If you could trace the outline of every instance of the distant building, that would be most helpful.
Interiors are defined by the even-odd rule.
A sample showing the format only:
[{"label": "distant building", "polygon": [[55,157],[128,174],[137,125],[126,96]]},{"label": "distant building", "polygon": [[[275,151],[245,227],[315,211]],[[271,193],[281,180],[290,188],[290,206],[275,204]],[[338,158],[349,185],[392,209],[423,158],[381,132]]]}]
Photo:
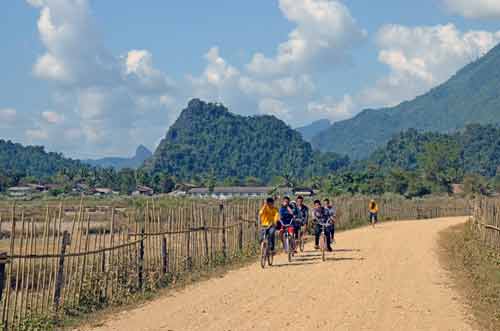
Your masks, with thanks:
[{"label": "distant building", "polygon": [[112,189],[110,188],[96,188],[92,191],[94,191],[94,195],[99,196],[105,196],[110,195],[114,193]]},{"label": "distant building", "polygon": [[[240,197],[266,197],[270,195],[274,188],[272,187],[244,187],[214,187],[211,193],[208,188],[193,188],[188,191],[188,195],[193,197],[206,198],[226,199]],[[288,188],[282,188],[284,189],[279,189],[280,193],[287,194],[292,190]]]},{"label": "distant building", "polygon": [[170,191],[167,195],[169,196],[176,197],[182,197],[187,195],[187,192],[184,190],[175,190],[171,192]]},{"label": "distant building", "polygon": [[136,196],[139,195],[147,196],[151,196],[154,194],[154,190],[151,188],[146,186],[140,185],[138,185],[136,191],[135,191],[131,194]]},{"label": "distant building", "polygon": [[33,192],[44,192],[48,191],[48,187],[45,185],[38,184],[34,183],[29,183],[31,184],[26,184],[26,187],[30,187],[31,188]]},{"label": "distant building", "polygon": [[31,195],[34,191],[32,187],[28,186],[19,186],[17,187],[11,187],[7,189],[7,192],[9,196],[14,197],[25,197]]},{"label": "distant building", "polygon": [[311,188],[296,188],[293,190],[293,194],[296,196],[298,196],[300,195],[304,197],[310,197],[314,195],[315,193],[315,191]]}]

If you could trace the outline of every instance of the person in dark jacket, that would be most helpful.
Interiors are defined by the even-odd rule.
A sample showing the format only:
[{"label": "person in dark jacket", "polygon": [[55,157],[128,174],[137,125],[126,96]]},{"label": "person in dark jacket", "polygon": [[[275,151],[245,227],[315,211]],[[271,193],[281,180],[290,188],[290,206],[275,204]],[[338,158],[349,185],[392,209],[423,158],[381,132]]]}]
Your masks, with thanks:
[{"label": "person in dark jacket", "polygon": [[300,225],[302,228],[303,234],[307,233],[307,228],[309,216],[309,208],[303,203],[304,199],[302,196],[298,196],[296,200],[297,202],[297,208],[296,206],[297,212],[297,220]]},{"label": "person in dark jacket", "polygon": [[[318,223],[329,223],[329,213],[321,204],[320,200],[314,200],[314,206],[313,215],[315,222],[315,249],[319,249],[319,241],[322,229],[322,226]],[[325,235],[327,243],[327,247],[328,251],[332,251],[331,244],[331,225],[326,227],[325,228]]]},{"label": "person in dark jacket", "polygon": [[283,243],[283,236],[284,226],[288,226],[293,225],[294,217],[294,212],[290,205],[290,198],[287,196],[285,196],[282,201],[282,205],[279,210],[279,216],[281,225],[279,235],[280,233],[280,238]]}]

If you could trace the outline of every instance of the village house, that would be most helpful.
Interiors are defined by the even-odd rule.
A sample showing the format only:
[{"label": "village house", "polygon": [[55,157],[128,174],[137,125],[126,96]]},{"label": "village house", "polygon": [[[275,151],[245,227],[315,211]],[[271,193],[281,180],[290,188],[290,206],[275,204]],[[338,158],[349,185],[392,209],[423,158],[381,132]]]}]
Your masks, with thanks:
[{"label": "village house", "polygon": [[131,194],[134,196],[142,195],[143,196],[153,196],[154,194],[154,190],[151,188],[147,186],[142,185],[138,185],[136,191],[135,191]]},{"label": "village house", "polygon": [[[236,187],[214,187],[212,191],[209,190],[209,188],[194,188],[189,190],[188,193],[191,197],[206,198],[226,199],[240,197],[261,197],[263,198],[268,196],[276,189],[272,187],[247,187],[240,186]],[[292,193],[292,189],[288,188],[278,188],[276,193],[280,195],[289,195]]]},{"label": "village house", "polygon": [[33,188],[29,186],[19,186],[15,187],[11,187],[7,189],[7,192],[9,196],[17,198],[29,196],[34,192]]},{"label": "village house", "polygon": [[110,188],[94,188],[94,190],[93,191],[95,196],[106,196],[110,195],[114,193],[112,189]]}]

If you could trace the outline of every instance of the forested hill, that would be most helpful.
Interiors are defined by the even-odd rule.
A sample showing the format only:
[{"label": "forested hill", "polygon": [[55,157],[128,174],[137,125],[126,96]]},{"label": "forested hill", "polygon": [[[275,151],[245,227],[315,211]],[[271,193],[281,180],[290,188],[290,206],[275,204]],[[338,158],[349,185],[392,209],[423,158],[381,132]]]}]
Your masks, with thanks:
[{"label": "forested hill", "polygon": [[0,139],[0,175],[15,176],[25,177],[29,176],[37,178],[46,178],[54,175],[59,171],[64,170],[79,169],[83,165],[78,161],[66,158],[62,154],[45,151],[44,147],[40,146],[24,146],[20,144]]},{"label": "forested hill", "polygon": [[378,150],[367,160],[368,163],[375,164],[383,169],[389,169],[398,168],[406,170],[412,170],[425,168],[431,160],[438,166],[444,169],[446,165],[458,175],[457,182],[461,181],[460,177],[466,174],[476,174],[490,178],[500,175],[500,128],[492,125],[469,125],[464,129],[453,134],[421,133],[413,129],[406,131],[391,139],[385,147]]},{"label": "forested hill", "polygon": [[411,101],[403,103],[395,107],[376,110],[365,110],[351,119],[335,123],[328,129],[320,133],[313,138],[313,146],[342,154],[346,154],[355,159],[361,159],[369,156],[376,148],[384,145],[393,135],[410,128],[414,128],[423,131],[448,132],[464,128],[467,124],[476,123],[483,124],[500,123],[500,44],[478,60],[468,65],[462,69],[448,81]]},{"label": "forested hill", "polygon": [[[311,145],[303,140],[300,134],[273,116],[256,116],[246,117],[230,113],[226,107],[216,103],[206,103],[197,99],[193,99],[168,131],[165,138],[160,143],[151,160],[146,164],[146,168],[154,172],[161,171],[166,172],[180,179],[211,177],[219,181],[231,179],[243,179],[249,177],[255,177],[265,182],[276,176],[288,175],[292,177],[303,177],[315,166],[318,171],[319,164],[315,163]],[[337,167],[339,163],[347,162],[347,159],[334,160],[336,156],[330,155],[320,162],[327,165],[331,169]]]}]

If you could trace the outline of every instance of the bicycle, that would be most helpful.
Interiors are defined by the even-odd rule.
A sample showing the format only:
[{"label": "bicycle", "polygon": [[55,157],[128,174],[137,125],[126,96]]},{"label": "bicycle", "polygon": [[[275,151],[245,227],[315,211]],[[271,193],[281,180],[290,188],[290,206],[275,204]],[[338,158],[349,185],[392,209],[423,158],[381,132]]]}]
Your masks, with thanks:
[{"label": "bicycle", "polygon": [[300,252],[304,252],[305,247],[304,232],[305,224],[304,226],[302,222],[300,222],[301,226],[298,235],[298,246],[300,250]]},{"label": "bicycle", "polygon": [[294,228],[293,223],[288,225],[286,225],[281,222],[283,231],[283,246],[284,250],[288,255],[288,262],[292,262],[292,257],[294,256],[294,252],[296,245],[294,237]]},{"label": "bicycle", "polygon": [[375,224],[377,223],[377,217],[375,213],[370,213],[370,222],[373,228],[375,228]]},{"label": "bicycle", "polygon": [[261,267],[264,269],[266,265],[266,261],[269,266],[273,266],[273,259],[274,257],[269,248],[268,243],[268,239],[269,235],[268,231],[265,231],[264,237],[261,243]]},{"label": "bicycle", "polygon": [[321,253],[322,261],[326,261],[327,242],[326,233],[325,235],[326,229],[329,225],[330,227],[330,223],[326,222],[327,223],[319,222],[318,223],[321,227],[320,239],[319,242]]}]

